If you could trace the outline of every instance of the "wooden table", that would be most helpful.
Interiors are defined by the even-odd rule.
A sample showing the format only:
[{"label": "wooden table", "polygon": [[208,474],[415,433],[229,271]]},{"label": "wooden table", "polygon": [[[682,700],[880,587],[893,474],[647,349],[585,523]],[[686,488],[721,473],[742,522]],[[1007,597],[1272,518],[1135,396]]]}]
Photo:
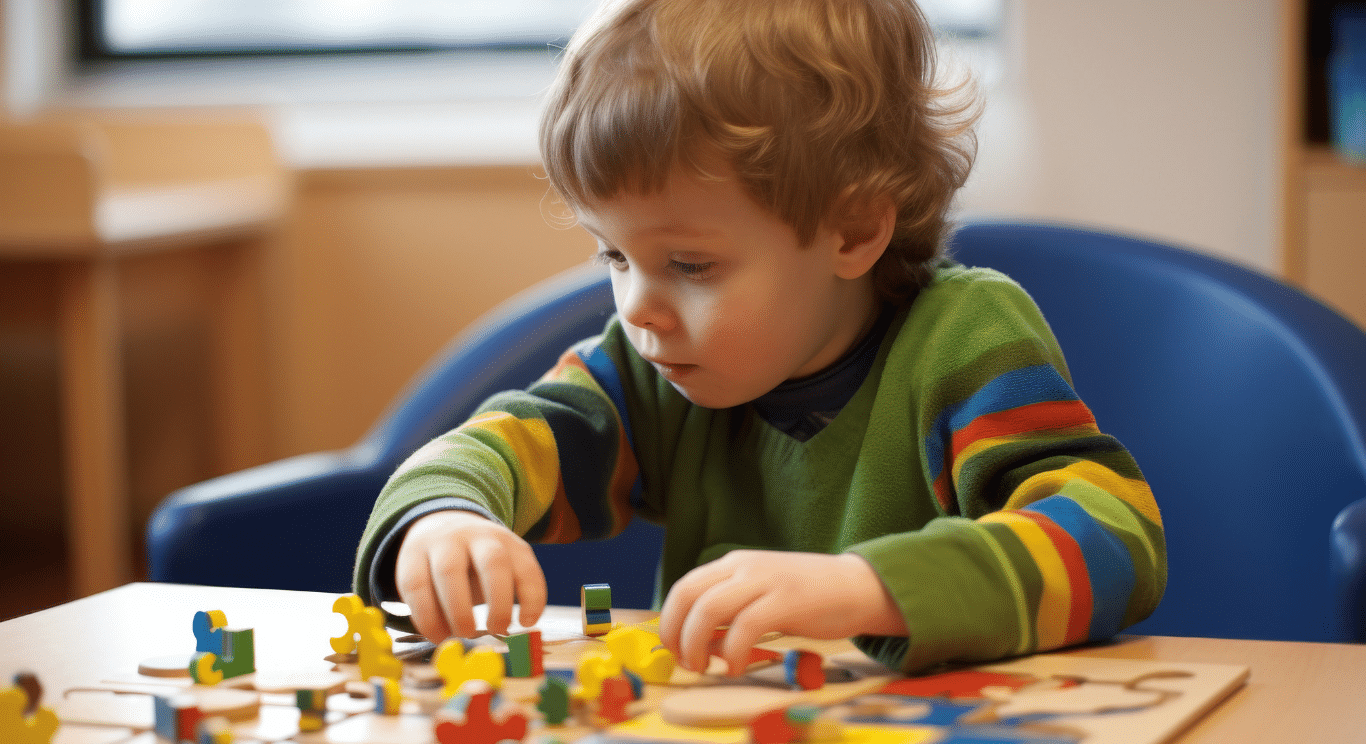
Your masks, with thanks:
[{"label": "wooden table", "polygon": [[[191,651],[190,620],[198,610],[222,609],[232,626],[255,627],[258,668],[265,662],[290,668],[326,670],[329,637],[344,633],[345,621],[331,611],[336,594],[151,584],[132,584],[0,624],[0,675],[6,678],[16,669],[31,669],[38,674],[49,694],[133,670],[146,658]],[[1147,660],[1244,664],[1252,669],[1249,682],[1177,740],[1184,743],[1313,742],[1360,742],[1366,739],[1366,646],[1195,638],[1128,636],[1106,645],[1069,652],[1076,655]]]},{"label": "wooden table", "polygon": [[[60,352],[67,537],[73,594],[79,597],[123,584],[133,578],[127,475],[121,326],[120,265],[133,255],[221,246],[218,257],[219,288],[211,302],[214,325],[208,345],[222,374],[213,380],[216,428],[233,427],[261,396],[254,371],[263,344],[257,324],[256,259],[239,249],[243,239],[271,231],[285,213],[289,192],[288,177],[274,157],[265,127],[254,121],[102,121],[56,120],[19,124],[0,123],[0,268],[49,265],[57,270],[56,310]],[[258,431],[240,436],[230,430],[227,441],[259,439]],[[225,472],[257,462],[228,461]]]}]

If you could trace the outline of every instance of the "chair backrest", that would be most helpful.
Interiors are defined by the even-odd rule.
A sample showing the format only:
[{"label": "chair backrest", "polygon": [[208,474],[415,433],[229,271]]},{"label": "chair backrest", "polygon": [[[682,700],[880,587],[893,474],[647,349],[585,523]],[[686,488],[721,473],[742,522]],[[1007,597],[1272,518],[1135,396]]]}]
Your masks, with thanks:
[{"label": "chair backrest", "polygon": [[[479,403],[498,391],[526,387],[554,365],[561,354],[576,342],[600,333],[614,310],[610,281],[603,266],[587,266],[556,276],[503,303],[453,340],[362,442],[361,447],[373,447],[389,472],[419,446],[466,420]],[[650,607],[654,597],[653,585],[662,545],[662,529],[636,518],[623,533],[607,541],[582,541],[571,545],[533,545],[545,575],[550,603],[573,605],[580,603],[579,588],[586,583],[611,583],[614,605],[621,607]]]},{"label": "chair backrest", "polygon": [[1163,515],[1171,566],[1166,594],[1156,613],[1134,630],[1154,634],[1322,641],[1338,639],[1328,575],[1328,533],[1334,517],[1346,504],[1366,495],[1366,451],[1362,450],[1366,415],[1366,334],[1337,314],[1293,288],[1223,260],[1142,240],[1069,227],[1003,222],[977,222],[964,225],[953,238],[953,254],[961,263],[996,268],[1018,281],[1039,304],[1061,344],[1078,391],[1101,425],[1131,450],[1151,485]]}]

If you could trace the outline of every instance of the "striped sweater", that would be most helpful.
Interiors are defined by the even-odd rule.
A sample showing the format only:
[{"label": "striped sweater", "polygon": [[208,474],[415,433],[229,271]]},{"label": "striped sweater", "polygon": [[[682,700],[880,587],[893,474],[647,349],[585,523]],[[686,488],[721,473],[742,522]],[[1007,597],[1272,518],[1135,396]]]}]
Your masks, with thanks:
[{"label": "striped sweater", "polygon": [[870,656],[908,673],[944,661],[984,661],[1108,637],[1151,613],[1161,598],[1166,575],[1165,547],[1158,508],[1133,458],[1113,437],[1103,434],[1072,388],[1061,352],[1036,306],[1018,285],[997,272],[945,264],[912,304],[893,319],[872,368],[854,396],[827,426],[805,443],[773,429],[747,405],[719,410],[695,407],[634,352],[615,318],[602,335],[578,344],[529,390],[496,394],[470,421],[421,448],[397,470],[379,497],[358,553],[356,589],[365,597],[378,545],[405,513],[434,498],[462,504],[492,516],[531,541],[561,542],[614,535],[637,513],[666,525],[660,595],[687,571],[739,547],[858,554],[869,561],[901,608],[909,638],[861,637],[854,640]]}]

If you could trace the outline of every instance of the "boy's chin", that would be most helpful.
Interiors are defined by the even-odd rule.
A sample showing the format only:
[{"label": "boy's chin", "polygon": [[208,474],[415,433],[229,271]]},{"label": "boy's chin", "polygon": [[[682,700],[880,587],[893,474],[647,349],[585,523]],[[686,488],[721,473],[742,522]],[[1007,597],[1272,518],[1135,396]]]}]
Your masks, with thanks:
[{"label": "boy's chin", "polygon": [[694,389],[689,389],[670,381],[669,384],[680,394],[695,405],[704,408],[720,410],[741,405],[753,399],[735,395],[723,395],[711,394]]}]

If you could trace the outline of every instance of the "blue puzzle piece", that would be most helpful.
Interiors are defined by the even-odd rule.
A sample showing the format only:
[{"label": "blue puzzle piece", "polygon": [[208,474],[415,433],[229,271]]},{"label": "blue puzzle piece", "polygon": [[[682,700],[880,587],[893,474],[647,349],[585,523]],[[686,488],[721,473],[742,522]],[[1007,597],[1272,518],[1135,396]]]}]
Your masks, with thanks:
[{"label": "blue puzzle piece", "polygon": [[196,652],[212,653],[222,656],[224,648],[223,625],[215,626],[209,612],[199,611],[193,616],[192,627],[196,640]]},{"label": "blue puzzle piece", "polygon": [[906,696],[876,695],[880,699],[894,699],[904,706],[910,707],[929,706],[929,712],[921,715],[904,717],[893,714],[876,716],[851,716],[847,720],[852,723],[903,725],[953,726],[965,715],[981,707],[981,703],[955,703],[943,698],[933,698]]}]

